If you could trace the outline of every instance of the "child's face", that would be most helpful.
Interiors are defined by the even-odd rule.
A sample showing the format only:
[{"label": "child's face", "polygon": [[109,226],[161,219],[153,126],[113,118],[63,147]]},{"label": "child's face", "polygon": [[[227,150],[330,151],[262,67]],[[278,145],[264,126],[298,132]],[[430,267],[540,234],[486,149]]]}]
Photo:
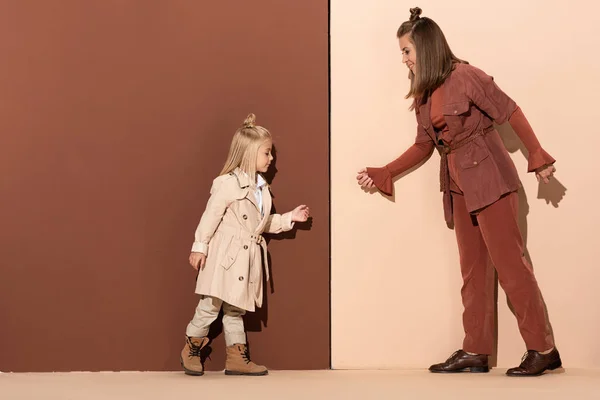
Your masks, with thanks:
[{"label": "child's face", "polygon": [[267,140],[259,147],[257,159],[257,163],[256,170],[262,173],[266,173],[273,159],[271,152],[272,148],[272,140]]}]

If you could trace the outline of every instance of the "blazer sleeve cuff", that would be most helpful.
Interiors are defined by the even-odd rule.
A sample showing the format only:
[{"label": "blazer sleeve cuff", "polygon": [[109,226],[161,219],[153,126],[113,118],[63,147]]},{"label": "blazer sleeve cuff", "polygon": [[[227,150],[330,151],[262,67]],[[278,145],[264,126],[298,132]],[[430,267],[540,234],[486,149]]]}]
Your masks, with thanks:
[{"label": "blazer sleeve cuff", "polygon": [[376,168],[368,167],[367,172],[368,176],[372,179],[374,184],[380,192],[388,196],[392,196],[393,192],[393,185],[391,173],[387,167]]},{"label": "blazer sleeve cuff", "polygon": [[554,164],[556,160],[551,156],[543,149],[538,150],[529,154],[528,163],[528,172],[535,172],[539,168],[545,165],[550,165]]}]

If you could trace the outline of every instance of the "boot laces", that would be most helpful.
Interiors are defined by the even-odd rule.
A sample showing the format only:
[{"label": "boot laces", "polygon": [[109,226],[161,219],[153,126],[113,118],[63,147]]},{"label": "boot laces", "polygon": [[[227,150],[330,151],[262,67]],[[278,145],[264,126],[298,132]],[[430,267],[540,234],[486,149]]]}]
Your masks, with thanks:
[{"label": "boot laces", "polygon": [[249,355],[249,351],[248,347],[245,347],[241,352],[241,356],[243,360],[246,364],[249,364],[251,362],[250,359]]},{"label": "boot laces", "polygon": [[196,345],[192,342],[190,340],[189,345],[190,346],[189,355],[191,357],[201,357],[201,350],[202,350],[201,346]]}]

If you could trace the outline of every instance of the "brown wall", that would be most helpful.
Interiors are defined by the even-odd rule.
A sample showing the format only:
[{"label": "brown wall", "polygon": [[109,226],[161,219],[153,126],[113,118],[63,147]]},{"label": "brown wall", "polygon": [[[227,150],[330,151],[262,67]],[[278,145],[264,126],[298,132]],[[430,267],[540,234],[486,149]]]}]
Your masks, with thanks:
[{"label": "brown wall", "polygon": [[[277,211],[285,211],[302,202],[310,205],[314,217],[313,224],[270,244],[274,290],[268,289],[266,309],[246,319],[253,358],[273,369],[320,369],[329,367],[329,252],[327,0],[281,1],[270,0],[202,1],[162,0],[115,1],[24,0],[0,3],[0,200],[0,336],[0,371],[177,370],[185,327],[193,313],[198,297],[193,293],[195,273],[187,263],[194,230],[204,208],[210,184],[224,161],[231,136],[248,112],[257,113],[259,123],[273,131],[277,153],[277,173],[272,183]],[[208,369],[221,369],[224,365],[224,340],[218,335]]]}]

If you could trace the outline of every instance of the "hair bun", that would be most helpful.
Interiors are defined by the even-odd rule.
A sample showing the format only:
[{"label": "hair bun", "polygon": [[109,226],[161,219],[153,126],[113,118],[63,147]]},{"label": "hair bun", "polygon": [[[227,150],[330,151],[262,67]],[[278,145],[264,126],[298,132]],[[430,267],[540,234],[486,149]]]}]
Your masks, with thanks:
[{"label": "hair bun", "polygon": [[410,17],[409,21],[413,22],[419,19],[422,12],[422,9],[418,7],[414,7],[416,8],[410,8]]},{"label": "hair bun", "polygon": [[250,113],[246,118],[243,123],[243,127],[246,128],[251,128],[255,127],[256,116],[252,113]]}]

